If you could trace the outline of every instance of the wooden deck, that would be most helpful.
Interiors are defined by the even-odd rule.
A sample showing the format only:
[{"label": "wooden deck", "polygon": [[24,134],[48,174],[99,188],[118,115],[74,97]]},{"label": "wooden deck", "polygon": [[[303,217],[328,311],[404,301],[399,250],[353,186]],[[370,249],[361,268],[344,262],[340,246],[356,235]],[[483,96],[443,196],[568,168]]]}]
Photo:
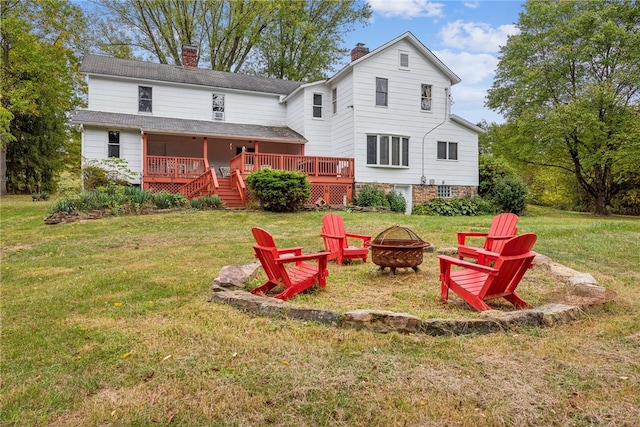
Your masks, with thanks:
[{"label": "wooden deck", "polygon": [[[354,159],[348,158],[252,153],[244,152],[231,159],[228,172],[234,187],[243,203],[249,199],[243,179],[252,172],[267,168],[290,171],[297,171],[306,174],[311,184],[311,195],[309,203],[323,202],[329,204],[341,204],[351,201],[354,176]],[[218,171],[212,171],[206,159],[198,158],[158,156],[147,156],[143,176],[144,188],[156,191],[165,190],[174,193],[181,192],[190,198],[206,194],[222,194],[220,183],[228,177],[218,177]]]}]

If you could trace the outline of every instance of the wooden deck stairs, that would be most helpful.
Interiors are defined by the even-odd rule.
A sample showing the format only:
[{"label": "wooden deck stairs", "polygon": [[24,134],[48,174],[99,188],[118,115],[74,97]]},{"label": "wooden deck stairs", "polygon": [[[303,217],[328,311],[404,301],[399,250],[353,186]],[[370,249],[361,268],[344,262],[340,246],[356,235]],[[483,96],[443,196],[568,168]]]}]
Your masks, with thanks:
[{"label": "wooden deck stairs", "polygon": [[218,178],[218,182],[219,186],[218,191],[218,195],[225,203],[227,207],[235,208],[244,206],[240,195],[236,187],[232,183],[232,178]]}]

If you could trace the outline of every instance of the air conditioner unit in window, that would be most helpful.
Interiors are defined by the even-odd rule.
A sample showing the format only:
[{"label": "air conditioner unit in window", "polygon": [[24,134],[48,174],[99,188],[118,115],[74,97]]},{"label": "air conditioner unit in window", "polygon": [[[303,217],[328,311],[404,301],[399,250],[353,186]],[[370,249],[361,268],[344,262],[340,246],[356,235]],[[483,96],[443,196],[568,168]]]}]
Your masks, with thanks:
[{"label": "air conditioner unit in window", "polygon": [[217,120],[224,120],[224,112],[218,111],[214,111],[213,114],[214,119]]}]

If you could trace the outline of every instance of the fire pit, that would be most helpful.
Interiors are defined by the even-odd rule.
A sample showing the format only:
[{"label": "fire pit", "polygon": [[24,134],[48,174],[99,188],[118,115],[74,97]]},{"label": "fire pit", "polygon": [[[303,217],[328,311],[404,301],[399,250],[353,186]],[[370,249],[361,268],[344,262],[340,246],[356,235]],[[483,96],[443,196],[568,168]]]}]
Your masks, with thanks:
[{"label": "fire pit", "polygon": [[423,249],[431,244],[424,241],[414,232],[406,227],[394,226],[385,230],[369,243],[372,254],[372,261],[383,270],[388,267],[390,268],[390,275],[394,275],[396,268],[411,268],[417,272],[419,266],[423,260]]}]

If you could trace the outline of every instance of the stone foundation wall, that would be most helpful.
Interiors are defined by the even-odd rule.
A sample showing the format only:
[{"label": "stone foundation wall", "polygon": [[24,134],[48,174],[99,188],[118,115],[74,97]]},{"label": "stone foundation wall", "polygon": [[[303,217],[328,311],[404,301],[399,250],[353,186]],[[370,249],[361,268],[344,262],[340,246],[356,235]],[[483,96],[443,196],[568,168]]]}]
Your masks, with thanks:
[{"label": "stone foundation wall", "polygon": [[[412,205],[416,206],[433,199],[437,198],[438,185],[412,185]],[[451,186],[451,198],[469,198],[477,195],[477,187],[473,186]],[[355,183],[354,198],[358,196],[364,187],[368,185],[376,188],[380,188],[387,192],[394,190],[394,184],[384,183]]]}]

